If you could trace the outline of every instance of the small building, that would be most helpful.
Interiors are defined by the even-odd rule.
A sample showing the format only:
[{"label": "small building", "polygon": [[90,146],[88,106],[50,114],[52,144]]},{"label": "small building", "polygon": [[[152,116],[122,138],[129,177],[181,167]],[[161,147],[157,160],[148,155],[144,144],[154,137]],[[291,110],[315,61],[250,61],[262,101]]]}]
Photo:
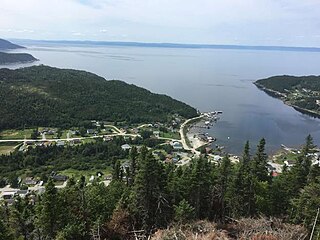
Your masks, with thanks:
[{"label": "small building", "polygon": [[55,175],[51,177],[53,178],[52,179],[55,181],[57,181],[62,182],[63,180],[63,182],[67,180],[69,178],[67,176],[63,175]]},{"label": "small building", "polygon": [[124,150],[124,151],[129,150],[132,148],[129,144],[125,144],[120,147]]},{"label": "small building", "polygon": [[56,146],[61,147],[65,146],[65,142],[60,140],[56,142]]},{"label": "small building", "polygon": [[96,133],[94,129],[87,129],[87,134],[95,134]]},{"label": "small building", "polygon": [[26,177],[23,182],[25,185],[36,185],[37,183],[37,181],[32,177]]},{"label": "small building", "polygon": [[0,194],[2,195],[0,195],[3,200],[6,200],[13,199],[17,191],[13,190],[11,191],[5,191]]},{"label": "small building", "polygon": [[26,196],[29,192],[29,190],[19,190],[16,192],[16,196],[18,196],[22,198],[25,198]]},{"label": "small building", "polygon": [[158,131],[153,131],[153,135],[157,138],[160,137],[160,132]]},{"label": "small building", "polygon": [[112,140],[113,138],[109,136],[105,136],[104,135],[103,140],[107,142]]},{"label": "small building", "polygon": [[174,141],[169,144],[173,147],[174,150],[182,150],[183,148],[182,143],[178,141]]},{"label": "small building", "polygon": [[289,168],[295,165],[295,161],[293,160],[288,160],[284,161],[284,164],[288,166]]},{"label": "small building", "polygon": [[213,158],[214,161],[219,161],[223,159],[220,155],[214,155]]}]

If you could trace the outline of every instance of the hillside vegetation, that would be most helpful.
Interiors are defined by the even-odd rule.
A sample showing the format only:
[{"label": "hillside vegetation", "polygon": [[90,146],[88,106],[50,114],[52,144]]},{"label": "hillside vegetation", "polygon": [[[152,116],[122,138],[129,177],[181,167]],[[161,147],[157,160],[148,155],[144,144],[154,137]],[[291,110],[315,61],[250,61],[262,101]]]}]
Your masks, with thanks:
[{"label": "hillside vegetation", "polygon": [[289,76],[283,75],[285,76],[276,76],[256,81],[255,84],[260,88],[273,96],[277,97],[283,100],[287,104],[291,105],[295,107],[299,110],[304,110],[311,113],[315,114],[319,116],[320,112],[320,102],[316,100],[320,100],[320,76],[303,76],[301,77]]},{"label": "hillside vegetation", "polygon": [[25,48],[19,45],[14,44],[6,40],[2,39],[0,39],[0,50],[7,50],[12,49]]},{"label": "hillside vegetation", "polygon": [[0,52],[0,65],[5,64],[22,63],[37,61],[37,59],[30,54],[24,53],[8,53]]},{"label": "hillside vegetation", "polygon": [[81,125],[83,121],[93,120],[126,121],[129,123],[136,122],[149,122],[158,121],[165,122],[167,118],[173,114],[178,114],[187,118],[192,117],[197,115],[197,111],[193,108],[181,102],[164,95],[155,94],[145,89],[116,80],[108,81],[94,74],[83,71],[62,69],[55,68],[47,66],[34,66],[15,70],[0,69],[0,108],[0,128],[4,129],[28,126],[53,126],[60,127],[77,126]]}]

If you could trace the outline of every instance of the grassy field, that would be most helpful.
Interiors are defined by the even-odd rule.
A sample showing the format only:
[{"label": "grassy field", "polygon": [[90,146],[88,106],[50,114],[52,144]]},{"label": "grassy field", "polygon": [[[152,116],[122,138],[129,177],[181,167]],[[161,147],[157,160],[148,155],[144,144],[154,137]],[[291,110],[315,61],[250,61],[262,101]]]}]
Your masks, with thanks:
[{"label": "grassy field", "polygon": [[[85,176],[87,180],[88,179],[93,175],[96,176],[96,172],[97,174],[98,170],[89,170],[83,171],[71,169],[67,169],[67,170],[60,171],[59,174],[65,175],[69,177],[73,177],[77,179],[78,179],[82,176]],[[110,168],[104,169],[103,169],[99,172],[101,172],[105,175],[104,176],[111,174],[112,171],[111,166]]]},{"label": "grassy field", "polygon": [[179,139],[180,140],[181,138],[179,133],[177,132],[171,132],[163,133],[165,132],[160,132],[160,137],[171,138],[175,139]]},{"label": "grassy field", "polygon": [[12,150],[13,152],[14,148],[18,145],[16,144],[0,144],[0,155],[7,154],[9,154]]},{"label": "grassy field", "polygon": [[274,159],[276,163],[281,164],[282,164],[287,160],[291,160],[296,161],[299,155],[299,154],[292,153],[292,152],[281,151],[275,155],[275,159]]},{"label": "grassy field", "polygon": [[0,138],[4,140],[11,139],[19,139],[30,138],[31,134],[33,131],[33,129],[29,129],[21,130],[9,129],[11,130],[5,130],[0,133]]}]

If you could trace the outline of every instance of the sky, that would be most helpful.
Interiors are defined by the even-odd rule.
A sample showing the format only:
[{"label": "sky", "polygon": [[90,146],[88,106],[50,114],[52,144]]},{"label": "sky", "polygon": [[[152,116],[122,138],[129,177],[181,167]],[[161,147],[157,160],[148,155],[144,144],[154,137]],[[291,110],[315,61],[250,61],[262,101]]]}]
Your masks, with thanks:
[{"label": "sky", "polygon": [[120,41],[186,43],[221,44],[252,45],[320,47],[320,0],[0,0],[0,38],[14,38],[52,40],[83,40],[106,41]]}]

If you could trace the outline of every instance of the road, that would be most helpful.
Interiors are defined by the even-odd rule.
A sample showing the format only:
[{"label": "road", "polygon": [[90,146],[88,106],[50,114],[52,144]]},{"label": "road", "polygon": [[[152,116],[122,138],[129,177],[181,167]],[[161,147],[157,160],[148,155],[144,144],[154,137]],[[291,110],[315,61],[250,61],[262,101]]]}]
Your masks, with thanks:
[{"label": "road", "polygon": [[195,120],[199,120],[203,118],[205,116],[201,115],[200,116],[189,119],[188,119],[183,123],[181,124],[179,132],[181,137],[181,142],[183,146],[184,149],[187,150],[191,151],[197,154],[201,154],[200,153],[199,151],[196,151],[196,149],[192,147],[189,147],[186,140],[187,136],[184,133],[184,128],[191,122]]},{"label": "road", "polygon": [[[106,125],[106,127],[112,128],[118,133],[105,135],[101,135],[86,137],[67,138],[51,139],[10,139],[0,140],[0,143],[15,142],[21,143],[26,142],[51,142],[64,141],[81,140],[90,139],[101,138],[105,136],[113,137],[118,136],[123,136],[134,137],[141,136],[138,134],[128,134],[122,131],[118,128],[116,126],[110,125]],[[189,147],[186,141],[187,136],[184,135],[183,129],[191,122],[203,118],[203,115],[201,115],[190,119],[188,119],[183,123],[182,123],[179,131],[181,138],[181,140],[172,138],[158,137],[158,139],[173,141],[181,142],[184,149],[188,151],[191,151],[197,154],[200,154],[199,150],[198,152],[194,147]],[[144,124],[140,126],[137,128],[145,127],[143,126],[148,126],[151,124]]]}]

